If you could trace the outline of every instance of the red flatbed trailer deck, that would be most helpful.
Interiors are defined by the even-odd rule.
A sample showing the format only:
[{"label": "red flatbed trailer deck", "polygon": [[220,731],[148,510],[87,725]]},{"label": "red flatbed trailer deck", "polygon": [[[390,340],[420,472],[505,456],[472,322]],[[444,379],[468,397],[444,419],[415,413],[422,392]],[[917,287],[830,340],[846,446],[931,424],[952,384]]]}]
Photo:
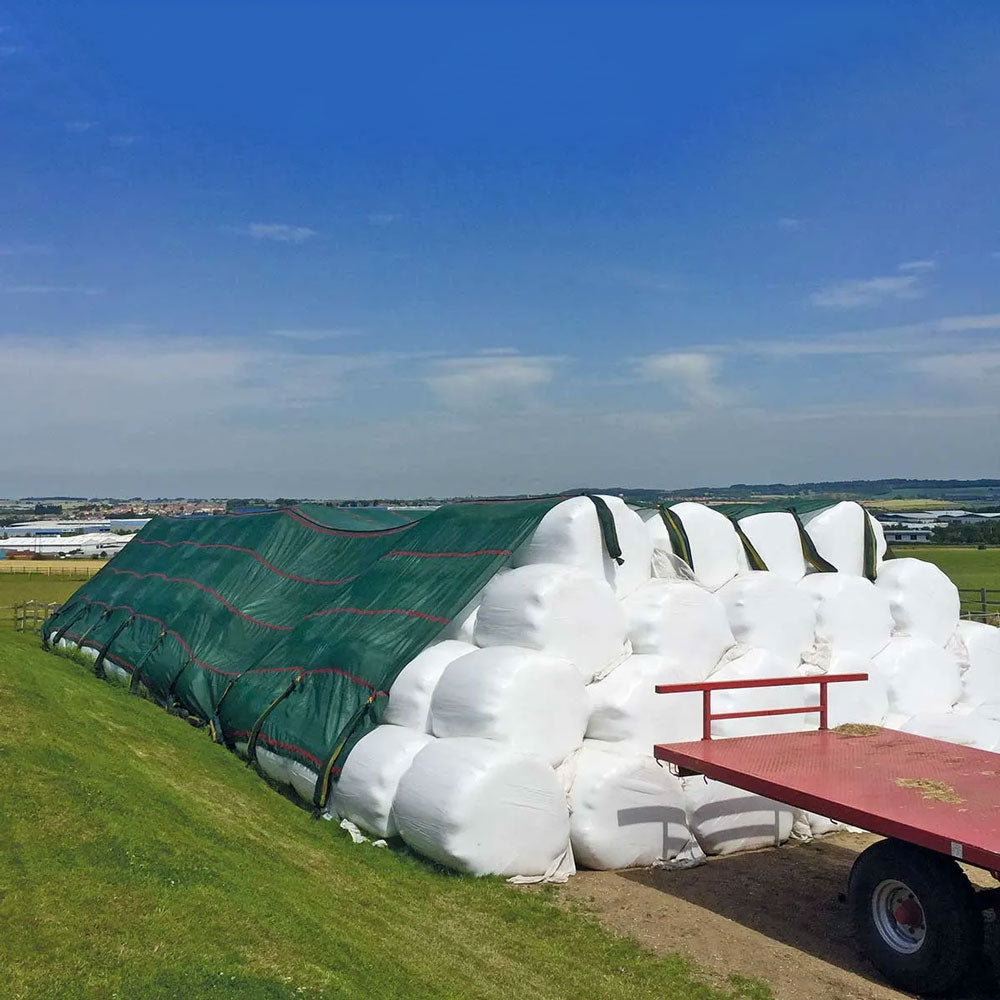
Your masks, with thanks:
[{"label": "red flatbed trailer deck", "polygon": [[[1000,869],[1000,755],[902,732],[882,729],[870,735],[848,735],[829,730],[655,745],[654,756],[689,771],[885,836],[904,840],[997,873]],[[924,788],[910,784],[915,781],[939,784]]]},{"label": "red flatbed trailer deck", "polygon": [[[956,860],[983,868],[1000,877],[1000,754],[872,726],[851,726],[828,730],[828,686],[832,683],[867,680],[867,674],[854,674],[656,686],[657,693],[701,692],[703,699],[703,740],[692,742],[656,744],[652,750],[656,759],[673,765],[681,774],[701,775],[782,803],[857,826],[887,837],[860,854],[850,876],[847,898],[859,946],[892,983],[915,992],[949,994],[977,961],[983,947],[983,910],[1000,911],[1000,889],[975,893]],[[711,697],[714,691],[819,684],[820,700],[813,706],[712,714]],[[713,721],[810,713],[819,713],[819,730],[712,740]]]}]

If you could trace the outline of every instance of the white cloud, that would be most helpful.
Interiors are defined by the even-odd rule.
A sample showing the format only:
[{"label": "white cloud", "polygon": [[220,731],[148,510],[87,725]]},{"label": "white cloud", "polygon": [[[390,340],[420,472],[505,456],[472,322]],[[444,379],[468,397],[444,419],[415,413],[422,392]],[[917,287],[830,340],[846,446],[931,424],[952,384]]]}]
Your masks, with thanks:
[{"label": "white cloud", "polygon": [[108,140],[110,146],[121,148],[125,148],[135,144],[138,140],[138,136],[125,134],[116,134],[110,136]]},{"label": "white cloud", "polygon": [[780,217],[777,221],[777,227],[786,231],[794,231],[800,229],[803,224],[803,220],[793,217]]},{"label": "white cloud", "polygon": [[466,407],[492,403],[513,397],[522,397],[527,393],[541,389],[552,380],[557,358],[524,356],[502,351],[484,353],[471,357],[455,358],[434,362],[423,381],[437,398],[451,406]]},{"label": "white cloud", "polygon": [[318,342],[358,335],[358,331],[350,329],[338,328],[283,328],[268,331],[269,336],[292,341]]},{"label": "white cloud", "polygon": [[45,285],[30,284],[24,285],[3,286],[0,291],[5,294],[80,294],[88,296],[96,296],[104,293],[103,289],[94,287],[73,285]]},{"label": "white cloud", "polygon": [[965,382],[987,384],[994,388],[1000,381],[1000,349],[958,354],[954,353],[931,355],[911,359],[905,362],[906,370],[940,379],[954,380]]},{"label": "white cloud", "polygon": [[95,121],[81,120],[75,120],[64,123],[66,131],[73,133],[80,134],[88,131],[95,127],[97,123]]},{"label": "white cloud", "polygon": [[924,273],[932,271],[937,268],[937,262],[932,259],[914,259],[899,264],[897,269],[902,272]]},{"label": "white cloud", "polygon": [[646,379],[663,381],[673,386],[692,404],[698,406],[720,406],[725,400],[725,393],[718,381],[722,360],[716,355],[704,352],[683,351],[651,355],[638,359],[637,366],[639,374]]},{"label": "white cloud", "polygon": [[367,218],[370,225],[378,227],[385,227],[390,225],[401,218],[400,213],[384,212],[375,212],[369,214]]},{"label": "white cloud", "polygon": [[318,235],[317,231],[308,227],[278,223],[252,223],[244,227],[236,227],[233,231],[260,241],[264,240],[268,241],[293,244],[301,244]]},{"label": "white cloud", "polygon": [[810,297],[810,302],[814,305],[826,308],[852,308],[880,304],[889,300],[911,300],[921,297],[923,293],[918,275],[914,274],[891,276],[880,276],[869,278],[848,280],[829,285],[813,293]]}]

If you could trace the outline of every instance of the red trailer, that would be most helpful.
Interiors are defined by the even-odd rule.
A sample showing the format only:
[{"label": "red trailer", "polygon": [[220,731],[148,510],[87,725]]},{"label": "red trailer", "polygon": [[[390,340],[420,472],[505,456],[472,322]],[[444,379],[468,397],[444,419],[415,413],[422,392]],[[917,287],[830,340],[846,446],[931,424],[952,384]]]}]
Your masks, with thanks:
[{"label": "red trailer", "polygon": [[[827,724],[827,688],[830,683],[867,680],[866,673],[757,680],[656,686],[657,693],[701,692],[703,697],[703,740],[654,746],[654,757],[672,765],[680,775],[702,775],[794,807],[814,812],[887,837],[859,855],[849,878],[847,897],[856,939],[864,953],[889,981],[906,990],[938,995],[950,993],[976,961],[983,946],[983,912],[1000,907],[1000,888],[976,892],[956,862],[960,861],[1000,875],[1000,755],[872,726],[845,726],[830,731]],[[811,707],[712,714],[712,691],[797,685],[820,684],[820,701]],[[814,731],[712,740],[713,720],[818,712],[821,726]]]}]

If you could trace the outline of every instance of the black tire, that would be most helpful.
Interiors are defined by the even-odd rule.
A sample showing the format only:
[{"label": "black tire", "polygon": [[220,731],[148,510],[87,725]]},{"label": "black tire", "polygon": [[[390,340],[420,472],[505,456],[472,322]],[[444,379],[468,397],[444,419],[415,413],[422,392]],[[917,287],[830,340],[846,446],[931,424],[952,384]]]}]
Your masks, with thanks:
[{"label": "black tire", "polygon": [[[854,864],[849,881],[848,902],[856,940],[865,957],[894,985],[911,992],[935,995],[951,993],[972,969],[983,949],[983,926],[971,884],[954,860],[938,853],[896,840],[883,840],[864,851]],[[878,914],[902,914],[903,920]],[[905,918],[916,918],[911,926]]]}]

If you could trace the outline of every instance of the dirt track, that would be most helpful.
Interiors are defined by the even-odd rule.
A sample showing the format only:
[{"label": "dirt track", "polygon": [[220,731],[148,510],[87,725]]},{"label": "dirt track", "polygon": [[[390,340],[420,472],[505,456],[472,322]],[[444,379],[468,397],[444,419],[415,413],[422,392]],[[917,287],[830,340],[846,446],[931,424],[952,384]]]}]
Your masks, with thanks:
[{"label": "dirt track", "polygon": [[[567,903],[582,904],[610,928],[630,936],[657,953],[681,952],[721,977],[732,973],[761,978],[771,985],[778,1000],[895,1000],[907,996],[885,985],[876,972],[858,956],[850,931],[845,907],[839,900],[856,855],[877,838],[865,835],[837,834],[819,841],[714,859],[699,868],[677,871],[646,869],[612,872],[581,872],[560,889],[559,898]],[[996,981],[989,969],[982,969],[970,991],[950,1000],[995,1000],[998,994]],[[1000,942],[996,923],[987,927],[988,951],[996,967],[1000,969]],[[987,874],[976,871],[973,877],[981,885],[995,885]]]}]

